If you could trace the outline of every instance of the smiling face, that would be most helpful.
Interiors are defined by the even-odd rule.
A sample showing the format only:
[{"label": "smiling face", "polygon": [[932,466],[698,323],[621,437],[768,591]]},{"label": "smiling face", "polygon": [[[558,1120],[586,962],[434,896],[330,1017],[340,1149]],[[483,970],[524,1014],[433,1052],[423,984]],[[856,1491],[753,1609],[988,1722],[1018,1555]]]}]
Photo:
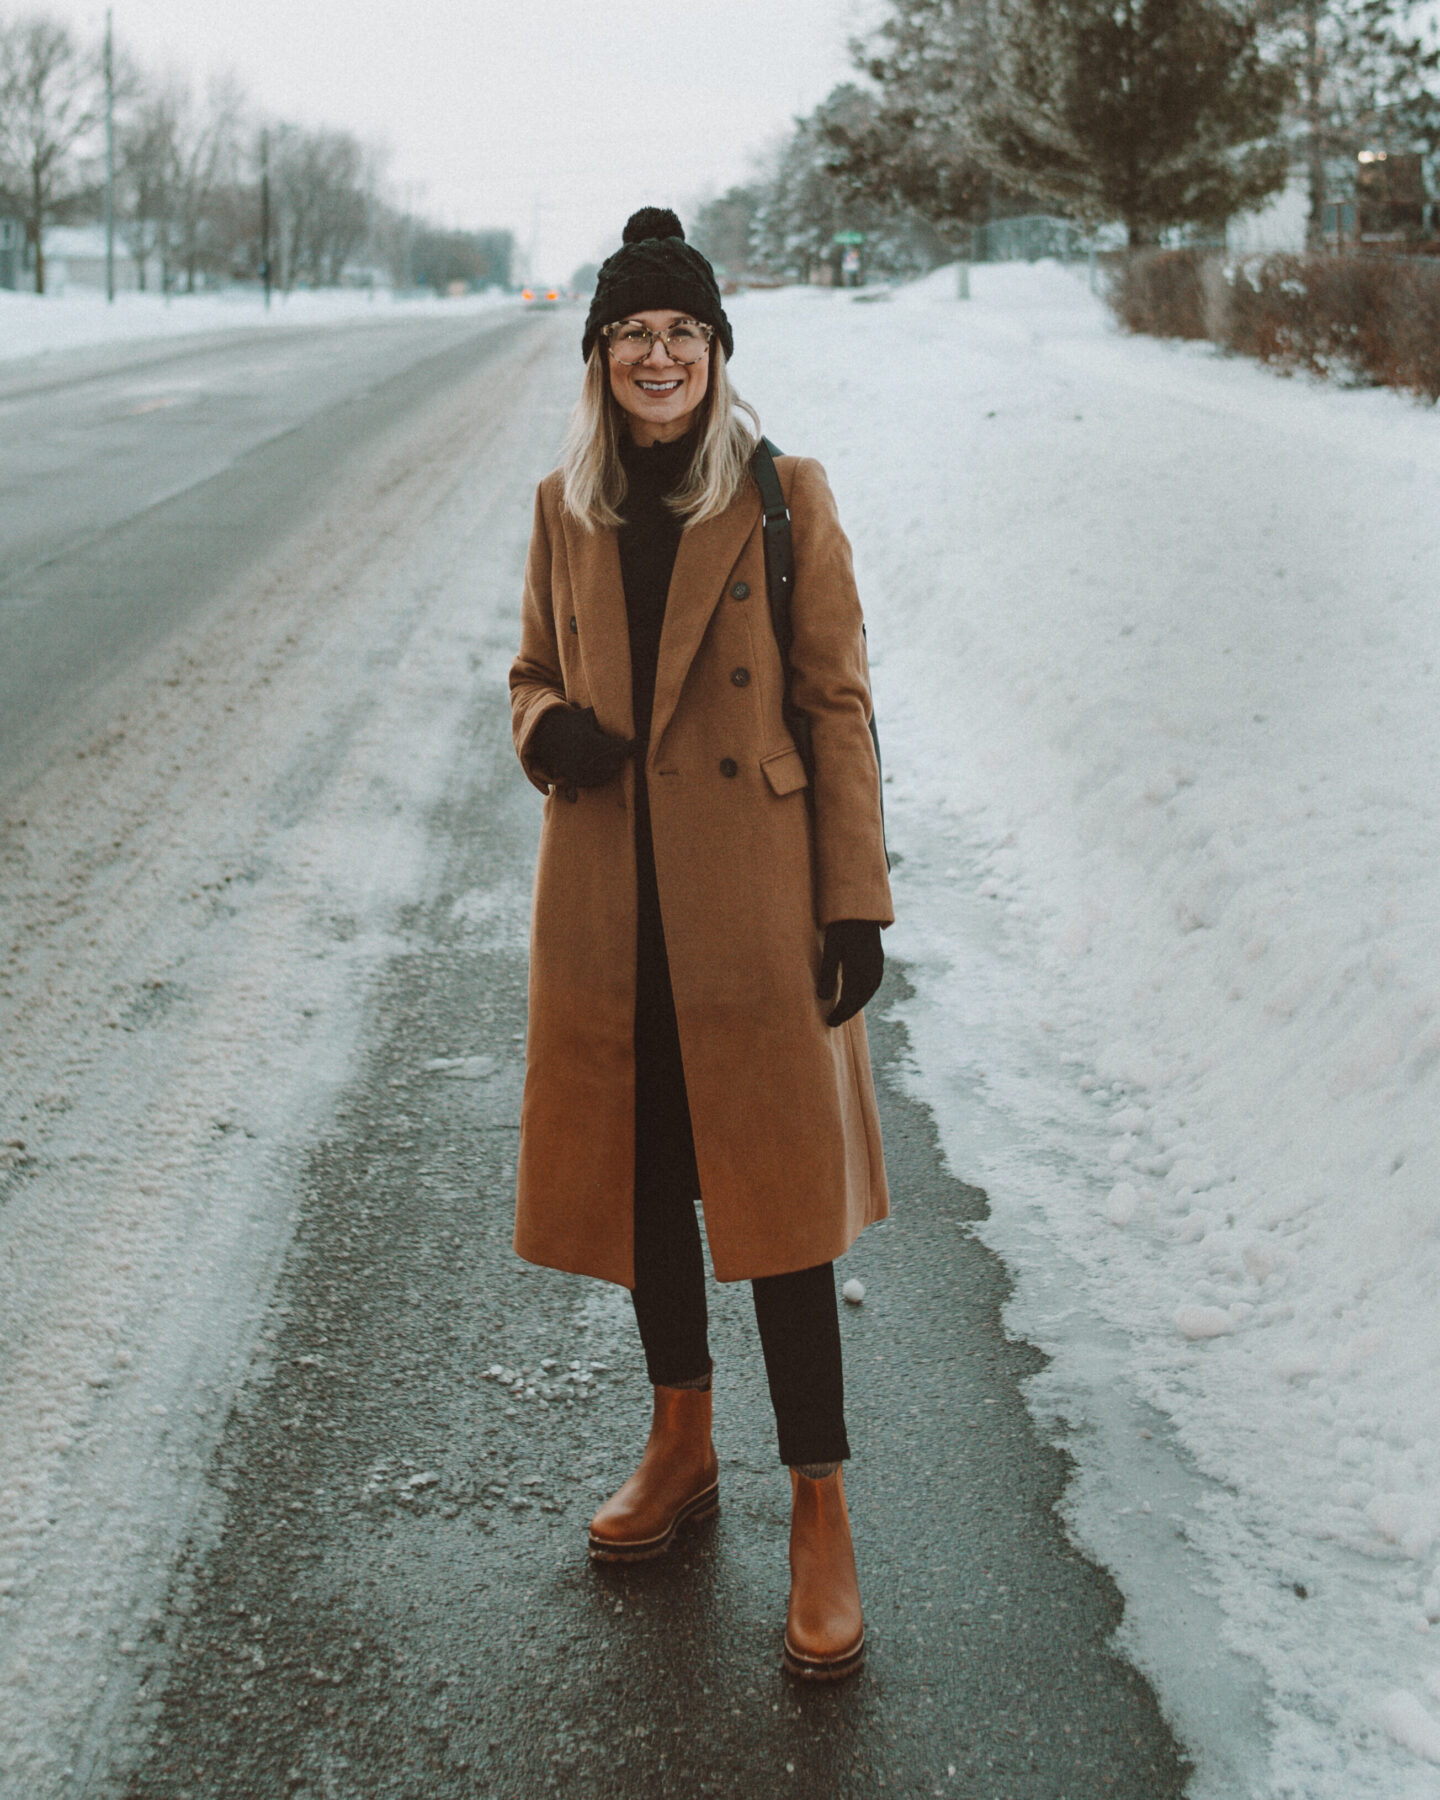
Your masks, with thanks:
[{"label": "smiling face", "polygon": [[[696,363],[682,364],[672,360],[662,340],[657,338],[644,362],[623,365],[607,355],[611,392],[625,413],[633,441],[642,446],[677,440],[689,429],[709,384],[709,352]],[[689,315],[673,310],[653,310],[629,315],[654,332],[662,331]]]}]

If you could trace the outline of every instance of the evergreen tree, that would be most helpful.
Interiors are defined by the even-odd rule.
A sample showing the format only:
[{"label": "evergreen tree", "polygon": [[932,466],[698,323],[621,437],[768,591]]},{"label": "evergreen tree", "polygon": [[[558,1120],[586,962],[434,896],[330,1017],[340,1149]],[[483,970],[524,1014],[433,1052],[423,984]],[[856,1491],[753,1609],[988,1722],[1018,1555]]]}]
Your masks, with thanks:
[{"label": "evergreen tree", "polygon": [[1084,221],[1122,220],[1133,244],[1154,242],[1163,228],[1187,223],[1219,229],[1230,215],[1257,207],[1286,182],[1290,154],[1280,132],[1292,77],[1263,54],[1257,23],[1220,0],[994,0],[987,91],[969,121],[970,142],[976,157],[1007,181],[1026,186]]},{"label": "evergreen tree", "polygon": [[869,41],[851,45],[856,63],[875,84],[878,98],[866,109],[856,107],[824,124],[834,168],[880,204],[910,209],[952,242],[969,225],[987,218],[1009,198],[969,149],[962,125],[984,96],[990,65],[990,0],[891,0],[891,11]]},{"label": "evergreen tree", "polygon": [[697,210],[688,233],[689,240],[709,259],[722,278],[741,279],[750,268],[753,260],[752,229],[756,213],[763,202],[764,190],[760,183],[732,187],[722,194],[706,202]]},{"label": "evergreen tree", "polygon": [[808,280],[818,265],[827,264],[838,274],[840,259],[837,233],[859,231],[865,235],[864,266],[869,273],[892,275],[919,274],[935,264],[943,247],[927,224],[890,195],[880,200],[849,172],[833,144],[837,131],[862,128],[874,113],[875,100],[850,83],[833,90],[811,115],[798,121],[794,133],[779,152],[769,180],[763,186],[751,227],[751,246],[757,266],[788,279]]}]

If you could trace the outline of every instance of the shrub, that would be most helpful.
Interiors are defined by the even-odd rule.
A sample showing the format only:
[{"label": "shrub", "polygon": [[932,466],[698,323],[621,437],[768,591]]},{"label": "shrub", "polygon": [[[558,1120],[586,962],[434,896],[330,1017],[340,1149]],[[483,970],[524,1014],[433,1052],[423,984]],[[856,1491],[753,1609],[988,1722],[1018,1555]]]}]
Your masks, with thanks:
[{"label": "shrub", "polygon": [[1215,260],[1197,249],[1149,251],[1125,256],[1112,272],[1107,291],[1108,301],[1123,327],[1133,333],[1173,338],[1202,339],[1212,336],[1206,262]]},{"label": "shrub", "polygon": [[1273,255],[1227,265],[1214,254],[1184,250],[1143,253],[1126,259],[1111,279],[1108,298],[1120,322],[1129,330],[1166,337],[1209,338],[1231,351],[1252,356],[1287,372],[1299,369],[1354,384],[1394,386],[1435,401],[1440,400],[1440,259],[1357,255]]},{"label": "shrub", "polygon": [[1396,263],[1395,297],[1389,313],[1391,319],[1388,369],[1385,381],[1428,398],[1432,403],[1440,401],[1440,261],[1419,261],[1411,259]]},{"label": "shrub", "polygon": [[1359,384],[1381,381],[1393,290],[1392,264],[1387,260],[1353,256],[1276,255],[1239,265],[1231,272],[1224,338],[1228,348],[1290,370],[1302,368],[1317,374]]}]

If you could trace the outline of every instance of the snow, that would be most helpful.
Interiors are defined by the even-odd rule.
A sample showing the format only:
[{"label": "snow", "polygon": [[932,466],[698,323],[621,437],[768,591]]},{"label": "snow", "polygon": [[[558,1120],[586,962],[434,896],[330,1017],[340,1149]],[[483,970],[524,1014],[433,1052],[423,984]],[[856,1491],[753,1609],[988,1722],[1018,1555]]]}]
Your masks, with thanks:
[{"label": "snow", "polygon": [[63,294],[39,296],[0,289],[0,362],[46,353],[123,341],[143,341],[238,330],[329,326],[346,321],[407,322],[430,316],[449,316],[514,303],[512,296],[490,293],[451,299],[397,295],[390,292],[336,289],[276,295],[268,312],[258,289],[166,298],[157,294],[121,292],[110,305],[102,293],[72,286]]},{"label": "snow", "polygon": [[[1121,1635],[1198,1761],[1194,1800],[1433,1800],[1440,1777],[1440,1152],[1440,742],[1435,734],[1440,415],[1388,393],[1342,392],[1187,347],[1117,337],[1077,269],[977,266],[967,302],[946,269],[877,303],[806,289],[736,298],[737,380],[778,442],[825,461],[858,552],[884,748],[898,921],[887,938],[914,986],[898,1007],[952,1167],[990,1194],[984,1237],[1015,1275],[1007,1324],[1052,1357],[1027,1397],[1075,1460],[1065,1517],[1127,1598]],[[6,800],[5,890],[21,946],[0,974],[10,1020],[0,1059],[0,1183],[23,1171],[0,1212],[0,1442],[0,1793],[58,1793],[143,1692],[159,1602],[230,1396],[262,1338],[305,1148],[352,1065],[368,980],[397,946],[394,921],[424,885],[422,820],[452,769],[473,656],[499,671],[536,466],[535,418],[557,429],[574,381],[559,361],[463,481],[417,430],[374,517],[356,487],[259,589],[155,653],[121,710],[75,720],[76,758]],[[0,298],[0,359],[85,343],[265,323],[254,302]],[[487,1371],[521,1405],[582,1404],[605,1369],[540,1365]],[[283,824],[270,807],[309,732],[340,749],[309,810]],[[523,882],[511,907],[464,895],[455,916],[506,944],[524,940]],[[623,1293],[597,1287],[579,1321],[600,1354],[626,1325]],[[372,314],[366,296],[294,296],[270,324]],[[489,1081],[498,1056],[434,1056],[429,1079]],[[377,319],[478,304],[375,300]]]},{"label": "snow", "polygon": [[1036,1416],[1066,1433],[1078,1473],[1064,1504],[1076,1538],[1114,1569],[1128,1602],[1122,1636],[1200,1761],[1196,1796],[1433,1797],[1440,1712],[1440,1146],[1440,739],[1435,730],[1440,633],[1433,592],[1440,547],[1440,415],[1396,396],[1286,380],[1208,349],[1120,337],[1076,268],[977,266],[967,302],[945,269],[875,305],[811,291],[736,300],[737,381],[779,444],[823,459],[854,542],[869,622],[899,920],[886,939],[917,987],[900,1009],[915,1048],[914,1088],[933,1106],[952,1167],[987,1187],[993,1214],[982,1230],[1018,1281],[1007,1323],[1054,1358],[1029,1389]]},{"label": "snow", "polygon": [[1422,1704],[1414,1695],[1404,1691],[1398,1691],[1385,1697],[1377,1709],[1377,1715],[1386,1730],[1398,1745],[1412,1753],[1433,1763],[1440,1763],[1440,1721],[1427,1712]]}]

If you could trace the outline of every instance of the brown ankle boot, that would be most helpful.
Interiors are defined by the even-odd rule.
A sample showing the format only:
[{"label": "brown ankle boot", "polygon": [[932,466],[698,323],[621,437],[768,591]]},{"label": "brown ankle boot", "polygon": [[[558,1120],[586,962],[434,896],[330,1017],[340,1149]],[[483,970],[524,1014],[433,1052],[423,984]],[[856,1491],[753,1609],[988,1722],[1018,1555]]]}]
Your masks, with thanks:
[{"label": "brown ankle boot", "polygon": [[783,1664],[791,1673],[807,1679],[836,1680],[858,1671],[864,1658],[865,1632],[841,1469],[817,1481],[792,1468],[791,1586],[784,1644]]},{"label": "brown ankle boot", "polygon": [[656,1386],[651,1431],[638,1469],[595,1515],[589,1526],[589,1554],[595,1560],[611,1562],[648,1560],[666,1553],[682,1523],[707,1517],[718,1510],[718,1463],[711,1440],[712,1392]]}]

